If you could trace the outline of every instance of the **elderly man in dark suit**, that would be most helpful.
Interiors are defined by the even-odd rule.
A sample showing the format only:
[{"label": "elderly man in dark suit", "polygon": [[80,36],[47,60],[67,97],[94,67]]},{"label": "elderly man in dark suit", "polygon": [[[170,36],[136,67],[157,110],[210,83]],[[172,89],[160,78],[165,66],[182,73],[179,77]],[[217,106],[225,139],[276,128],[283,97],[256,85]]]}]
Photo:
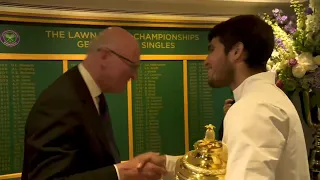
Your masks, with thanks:
[{"label": "elderly man in dark suit", "polygon": [[119,152],[115,143],[112,126],[109,115],[107,103],[102,93],[118,93],[123,92],[128,81],[136,78],[139,65],[140,52],[138,43],[130,33],[123,29],[118,27],[110,27],[102,32],[97,38],[92,41],[88,49],[88,54],[85,60],[80,65],[73,68],[66,72],[45,90],[42,93],[33,107],[26,122],[25,133],[25,147],[22,180],[49,180],[51,179],[64,180],[137,180],[146,179],[151,180],[160,179],[161,176],[166,173],[165,167],[166,157],[153,153],[148,153],[138,156],[133,159],[123,163],[120,162]]}]

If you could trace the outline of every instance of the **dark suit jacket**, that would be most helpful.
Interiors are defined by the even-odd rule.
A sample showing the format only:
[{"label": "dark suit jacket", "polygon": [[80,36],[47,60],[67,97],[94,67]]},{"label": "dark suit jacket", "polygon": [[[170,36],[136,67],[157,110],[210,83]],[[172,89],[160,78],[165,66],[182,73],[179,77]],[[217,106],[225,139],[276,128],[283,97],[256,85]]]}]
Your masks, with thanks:
[{"label": "dark suit jacket", "polygon": [[115,163],[110,151],[106,137],[106,132],[88,89],[77,67],[74,67],[60,77],[42,93],[33,107],[27,119],[25,130],[25,146],[22,180],[49,180],[54,179],[79,180],[118,180],[116,171],[113,165]]}]

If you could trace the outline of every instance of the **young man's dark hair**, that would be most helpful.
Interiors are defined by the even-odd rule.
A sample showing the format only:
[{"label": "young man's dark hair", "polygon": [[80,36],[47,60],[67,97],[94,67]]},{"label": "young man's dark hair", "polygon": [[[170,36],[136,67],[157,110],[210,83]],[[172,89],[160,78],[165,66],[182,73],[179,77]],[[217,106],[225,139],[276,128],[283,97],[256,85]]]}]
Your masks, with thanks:
[{"label": "young man's dark hair", "polygon": [[226,55],[231,50],[236,43],[241,42],[243,43],[246,54],[246,58],[245,61],[248,67],[254,69],[258,71],[266,71],[266,64],[273,50],[274,46],[274,37],[272,27],[259,17],[255,15],[241,15],[230,19],[215,26],[210,32],[207,39],[211,42],[213,38],[219,38],[220,42],[224,45]]}]

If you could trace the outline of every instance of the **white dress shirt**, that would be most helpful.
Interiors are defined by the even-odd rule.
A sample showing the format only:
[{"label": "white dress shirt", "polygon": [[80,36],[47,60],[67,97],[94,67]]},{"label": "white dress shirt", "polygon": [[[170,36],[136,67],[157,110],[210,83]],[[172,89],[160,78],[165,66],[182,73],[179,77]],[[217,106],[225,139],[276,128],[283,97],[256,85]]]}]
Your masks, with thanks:
[{"label": "white dress shirt", "polygon": [[[100,113],[99,110],[99,97],[98,97],[102,92],[101,90],[96,83],[90,74],[84,67],[82,63],[81,62],[78,66],[79,71],[87,86],[91,95],[95,105],[98,113]],[[119,175],[119,173],[116,165],[114,165],[119,180],[120,180]]]},{"label": "white dress shirt", "polygon": [[182,157],[183,156],[174,156],[166,155],[166,169],[168,173],[168,174],[161,179],[166,180],[176,180],[175,176],[175,172],[176,162],[178,159]]},{"label": "white dress shirt", "polygon": [[270,72],[264,72],[252,76],[248,78],[238,87],[234,91],[235,104],[230,108],[225,117],[224,122],[224,131],[223,142],[228,146],[228,156],[226,180],[310,180],[309,174],[307,154],[304,136],[301,123],[297,112],[293,104],[283,92],[275,84],[275,74]]},{"label": "white dress shirt", "polygon": [[101,90],[94,80],[90,74],[84,67],[82,63],[81,62],[78,66],[79,71],[87,86],[94,102],[97,110],[99,114],[99,98],[98,96],[102,93]]}]

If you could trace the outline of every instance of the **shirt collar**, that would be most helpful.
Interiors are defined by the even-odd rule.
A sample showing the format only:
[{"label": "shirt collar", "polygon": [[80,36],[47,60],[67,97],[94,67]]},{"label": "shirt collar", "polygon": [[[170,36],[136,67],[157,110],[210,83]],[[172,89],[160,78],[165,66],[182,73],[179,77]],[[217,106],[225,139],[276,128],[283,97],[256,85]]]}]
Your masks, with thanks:
[{"label": "shirt collar", "polygon": [[93,98],[97,97],[102,93],[101,90],[96,83],[90,74],[85,68],[81,62],[78,67],[79,71],[85,82],[88,88],[90,93]]},{"label": "shirt collar", "polygon": [[235,89],[234,89],[233,93],[234,95],[235,101],[238,101],[245,93],[250,91],[250,89],[253,90],[249,87],[252,85],[256,83],[264,83],[262,82],[268,83],[275,84],[275,73],[271,72],[263,72],[251,76],[246,79]]}]

